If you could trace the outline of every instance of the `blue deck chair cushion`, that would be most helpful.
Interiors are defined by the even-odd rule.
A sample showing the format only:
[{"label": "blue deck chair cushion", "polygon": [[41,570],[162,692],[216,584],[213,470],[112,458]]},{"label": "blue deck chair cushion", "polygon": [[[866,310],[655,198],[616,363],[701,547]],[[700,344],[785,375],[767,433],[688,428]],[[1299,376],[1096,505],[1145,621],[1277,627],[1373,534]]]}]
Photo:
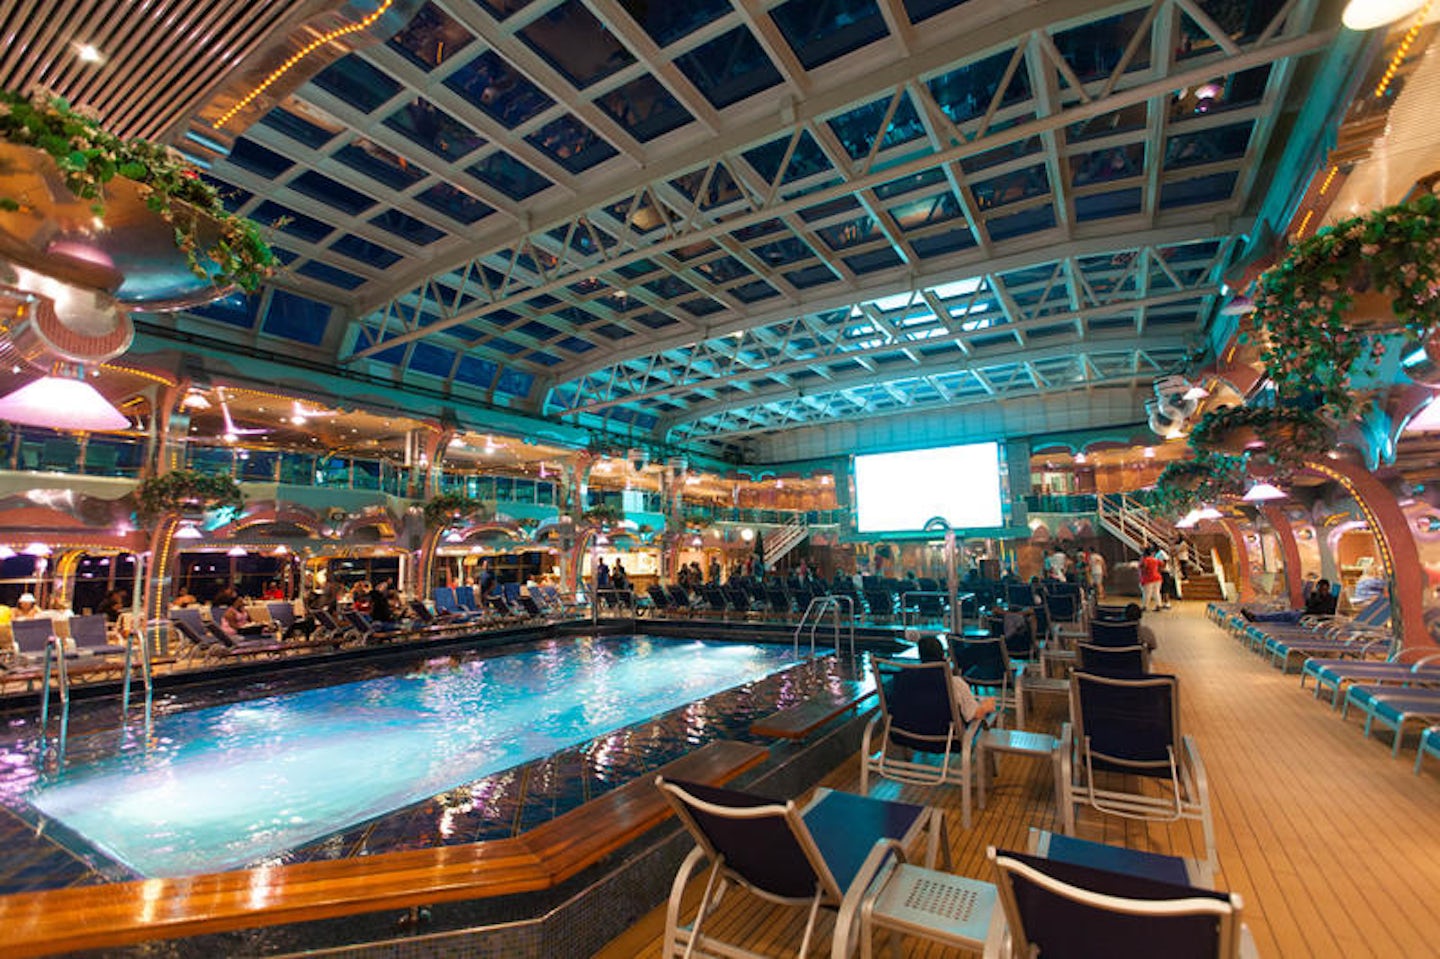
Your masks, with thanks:
[{"label": "blue deck chair cushion", "polygon": [[884,700],[890,716],[890,741],[895,745],[931,753],[941,750],[947,736],[953,731],[952,749],[960,750],[963,738],[960,730],[953,730],[952,721],[949,668],[945,663],[934,663],[932,668],[909,668],[881,679],[885,685]]},{"label": "blue deck chair cushion", "polygon": [[785,818],[784,802],[724,788],[671,780],[671,784],[696,799],[718,806],[747,809],[773,808],[774,815],[761,818],[738,820],[712,814],[694,804],[685,804],[686,811],[712,848],[724,859],[728,867],[756,887],[772,895],[801,900],[814,895],[821,880]]}]

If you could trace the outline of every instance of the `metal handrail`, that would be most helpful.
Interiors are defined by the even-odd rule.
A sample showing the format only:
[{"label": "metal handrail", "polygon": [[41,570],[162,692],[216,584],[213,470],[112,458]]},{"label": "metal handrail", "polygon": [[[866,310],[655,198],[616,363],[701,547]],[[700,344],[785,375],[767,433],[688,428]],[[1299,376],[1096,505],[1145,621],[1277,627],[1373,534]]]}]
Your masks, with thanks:
[{"label": "metal handrail", "polygon": [[[850,597],[842,594],[831,594],[812,598],[795,630],[792,646],[792,656],[799,657],[800,637],[808,621],[810,628],[810,658],[815,657],[816,635],[819,624],[827,611],[832,613],[836,656],[840,656],[842,652],[840,622],[840,612],[842,603],[849,610],[847,620],[850,656],[854,660],[856,653],[854,600]],[[814,619],[810,620],[813,612]]]}]

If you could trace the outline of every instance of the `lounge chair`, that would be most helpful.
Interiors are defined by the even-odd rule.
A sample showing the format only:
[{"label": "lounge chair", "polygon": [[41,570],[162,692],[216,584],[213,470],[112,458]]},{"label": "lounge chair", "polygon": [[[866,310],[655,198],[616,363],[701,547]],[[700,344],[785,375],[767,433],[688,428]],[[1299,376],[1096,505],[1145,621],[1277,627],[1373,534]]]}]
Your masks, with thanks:
[{"label": "lounge chair", "polygon": [[379,642],[387,642],[404,637],[410,632],[403,623],[389,622],[382,623],[374,620],[367,614],[351,609],[343,613],[351,627],[351,634],[364,644]]},{"label": "lounge chair", "polygon": [[[975,742],[984,724],[980,720],[965,723],[955,697],[948,662],[915,664],[877,658],[872,660],[880,709],[865,727],[862,739],[861,764],[861,791],[868,794],[870,774],[900,782],[921,785],[959,784],[962,792],[962,822],[967,829],[971,820],[970,783],[974,774]],[[924,761],[915,753],[941,757],[938,764]],[[984,778],[980,782],[980,805],[984,808]]]},{"label": "lounge chair", "polygon": [[[807,908],[808,915],[798,955],[805,956],[817,934],[817,920],[821,908],[836,910],[834,954],[846,954],[864,895],[878,871],[894,857],[904,859],[904,847],[926,829],[936,830],[930,811],[923,807],[822,790],[807,808],[728,789],[657,778],[657,785],[697,844],[683,862],[673,882],[666,915],[663,956],[723,956],[761,959],[761,954],[716,939],[704,926],[732,885],[767,901]],[[686,891],[706,863],[704,891],[689,923],[683,922]]]},{"label": "lounge chair", "polygon": [[1434,652],[1432,647],[1401,649],[1391,658],[1384,661],[1312,657],[1307,659],[1302,667],[1301,684],[1303,689],[1307,676],[1314,679],[1314,696],[1318,698],[1322,689],[1330,689],[1332,709],[1339,706],[1341,694],[1348,685],[1358,683],[1369,685],[1389,685],[1440,684],[1440,653]]},{"label": "lounge chair", "polygon": [[[1205,767],[1193,739],[1182,733],[1178,679],[1173,676],[1157,674],[1138,679],[1111,678],[1078,671],[1071,676],[1071,721],[1062,725],[1061,744],[1062,779],[1069,795],[1061,801],[1067,827],[1075,805],[1087,805],[1101,813],[1132,819],[1171,822],[1183,819],[1198,820],[1202,826],[1206,859],[1214,866],[1216,859],[1215,835]],[[1146,780],[1164,782],[1162,790],[1146,789]]]},{"label": "lounge chair", "polygon": [[1423,731],[1418,745],[1414,771],[1418,775],[1421,770],[1424,758],[1427,754],[1433,757],[1440,758],[1440,725],[1430,727]]},{"label": "lounge chair", "polygon": [[1091,623],[1088,633],[1088,640],[1091,645],[1113,647],[1129,647],[1139,644],[1139,620],[1126,620],[1121,622],[1096,621]]},{"label": "lounge chair", "polygon": [[1046,959],[1122,959],[1160,956],[1192,958],[1229,959],[1258,955],[1239,919],[1243,903],[1238,896],[1013,852],[991,848],[988,854],[996,869],[999,895],[1009,931],[1012,956],[1042,956]]},{"label": "lounge chair", "polygon": [[1440,722],[1440,688],[1351,685],[1347,690],[1342,709],[1342,717],[1347,717],[1352,706],[1357,707],[1365,716],[1364,733],[1369,738],[1375,722],[1393,731],[1392,754],[1398,755],[1405,728],[1411,724],[1432,725]]}]

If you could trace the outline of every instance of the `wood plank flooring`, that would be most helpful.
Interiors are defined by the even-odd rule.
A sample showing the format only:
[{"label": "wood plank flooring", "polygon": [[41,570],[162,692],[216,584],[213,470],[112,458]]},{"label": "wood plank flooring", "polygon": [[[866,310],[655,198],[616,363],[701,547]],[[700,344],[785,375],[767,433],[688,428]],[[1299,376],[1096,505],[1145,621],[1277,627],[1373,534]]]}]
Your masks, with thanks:
[{"label": "wood plank flooring", "polygon": [[[1440,886],[1440,762],[1430,761],[1420,776],[1413,776],[1414,738],[1407,739],[1399,760],[1390,757],[1388,733],[1367,741],[1356,717],[1347,721],[1300,687],[1297,674],[1283,675],[1204,618],[1201,603],[1181,603],[1173,610],[1146,616],[1160,640],[1154,671],[1180,675],[1185,729],[1196,738],[1210,778],[1220,867],[1216,886],[1241,894],[1245,917],[1263,957],[1440,957],[1440,915],[1432,902]],[[872,783],[872,795],[940,805],[946,808],[954,872],[988,879],[987,846],[1023,848],[1028,827],[1059,828],[1048,763],[1006,755],[986,810],[977,810],[971,830],[961,828],[958,792]],[[711,921],[711,929],[769,955],[794,955],[802,923],[797,911],[769,907],[748,896],[733,896]],[[1181,855],[1203,855],[1199,824],[1168,827],[1127,822],[1081,810],[1076,831],[1084,838]],[[664,918],[662,905],[597,954],[597,959],[659,957]],[[1055,732],[1064,716],[1057,700],[1041,698],[1028,717],[1030,728]],[[823,786],[858,791],[859,767],[854,757],[826,776]],[[966,954],[906,939],[902,954],[913,959],[939,959]]]}]

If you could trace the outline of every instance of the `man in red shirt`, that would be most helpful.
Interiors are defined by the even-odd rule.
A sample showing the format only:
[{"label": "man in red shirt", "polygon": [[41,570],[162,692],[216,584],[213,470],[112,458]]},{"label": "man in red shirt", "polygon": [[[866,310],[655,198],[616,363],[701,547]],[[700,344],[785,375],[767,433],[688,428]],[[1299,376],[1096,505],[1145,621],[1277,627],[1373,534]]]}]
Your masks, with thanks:
[{"label": "man in red shirt", "polygon": [[1163,565],[1152,548],[1144,553],[1139,563],[1139,580],[1142,591],[1142,606],[1147,610],[1160,610],[1162,606],[1161,590]]}]

